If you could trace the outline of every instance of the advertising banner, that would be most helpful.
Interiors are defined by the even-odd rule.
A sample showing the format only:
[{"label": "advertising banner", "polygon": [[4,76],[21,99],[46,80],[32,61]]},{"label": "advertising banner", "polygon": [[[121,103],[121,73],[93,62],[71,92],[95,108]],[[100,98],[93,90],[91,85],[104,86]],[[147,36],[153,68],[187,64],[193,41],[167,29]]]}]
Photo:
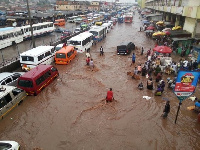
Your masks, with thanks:
[{"label": "advertising banner", "polygon": [[178,74],[176,81],[175,88],[174,87],[174,92],[177,97],[180,101],[181,102],[194,93],[199,77],[200,72],[184,71],[179,71]]}]

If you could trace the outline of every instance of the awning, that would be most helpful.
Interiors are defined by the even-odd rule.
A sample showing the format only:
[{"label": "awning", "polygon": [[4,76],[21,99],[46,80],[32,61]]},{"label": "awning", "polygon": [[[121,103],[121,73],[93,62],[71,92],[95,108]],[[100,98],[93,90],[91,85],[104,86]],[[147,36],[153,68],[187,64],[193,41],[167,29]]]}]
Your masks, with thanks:
[{"label": "awning", "polygon": [[170,32],[169,30],[171,37],[171,38],[180,37],[184,37],[182,38],[186,37],[190,37],[193,35],[191,33],[185,30],[171,30]]}]

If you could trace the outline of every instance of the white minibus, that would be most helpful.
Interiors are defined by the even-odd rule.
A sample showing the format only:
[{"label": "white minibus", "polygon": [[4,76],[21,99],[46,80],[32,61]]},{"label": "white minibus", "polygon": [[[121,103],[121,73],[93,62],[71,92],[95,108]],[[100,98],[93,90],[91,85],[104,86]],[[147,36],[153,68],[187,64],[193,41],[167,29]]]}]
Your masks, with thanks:
[{"label": "white minibus", "polygon": [[50,64],[54,61],[55,53],[54,46],[38,46],[38,47],[31,49],[20,54],[20,61],[22,68],[23,71],[28,71],[37,66],[40,64]]},{"label": "white minibus", "polygon": [[76,51],[82,53],[88,50],[89,50],[93,43],[93,34],[87,31],[82,33],[81,33],[71,38],[67,41],[68,46],[74,46]]}]

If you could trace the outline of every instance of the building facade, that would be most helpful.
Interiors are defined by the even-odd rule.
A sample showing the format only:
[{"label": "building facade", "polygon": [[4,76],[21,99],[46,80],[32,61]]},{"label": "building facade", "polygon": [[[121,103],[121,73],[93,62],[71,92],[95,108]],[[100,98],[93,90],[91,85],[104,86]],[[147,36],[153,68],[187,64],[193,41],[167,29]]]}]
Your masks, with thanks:
[{"label": "building facade", "polygon": [[87,3],[83,1],[56,1],[56,3],[55,10],[60,11],[77,11],[75,10],[83,11],[87,9]]},{"label": "building facade", "polygon": [[147,8],[152,10],[155,12],[159,12],[163,14],[163,20],[172,22],[176,25],[179,25],[183,27],[183,30],[185,30],[191,33],[193,38],[199,38],[200,36],[200,0],[146,0],[145,4],[145,8]]}]

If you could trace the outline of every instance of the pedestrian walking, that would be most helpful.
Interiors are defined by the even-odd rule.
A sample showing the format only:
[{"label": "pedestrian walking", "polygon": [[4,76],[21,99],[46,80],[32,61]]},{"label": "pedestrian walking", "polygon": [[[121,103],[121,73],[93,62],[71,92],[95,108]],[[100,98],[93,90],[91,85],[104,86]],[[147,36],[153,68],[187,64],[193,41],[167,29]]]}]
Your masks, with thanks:
[{"label": "pedestrian walking", "polygon": [[168,114],[170,111],[170,103],[169,105],[170,101],[167,101],[165,107],[163,111],[163,113],[162,117],[165,119],[168,115]]},{"label": "pedestrian walking", "polygon": [[101,45],[100,50],[100,56],[103,56],[104,53],[103,48]]},{"label": "pedestrian walking", "polygon": [[132,62],[130,66],[135,63],[135,59],[136,59],[135,53],[133,53],[132,56]]},{"label": "pedestrian walking", "polygon": [[144,50],[143,46],[141,50],[141,55],[143,55],[144,51]]},{"label": "pedestrian walking", "polygon": [[92,58],[89,63],[89,65],[93,72],[94,67],[94,63]]},{"label": "pedestrian walking", "polygon": [[86,60],[86,65],[90,66],[89,65],[90,61],[90,57],[87,57]]},{"label": "pedestrian walking", "polygon": [[153,83],[152,78],[149,78],[147,81],[147,89],[152,90],[153,90]]}]

